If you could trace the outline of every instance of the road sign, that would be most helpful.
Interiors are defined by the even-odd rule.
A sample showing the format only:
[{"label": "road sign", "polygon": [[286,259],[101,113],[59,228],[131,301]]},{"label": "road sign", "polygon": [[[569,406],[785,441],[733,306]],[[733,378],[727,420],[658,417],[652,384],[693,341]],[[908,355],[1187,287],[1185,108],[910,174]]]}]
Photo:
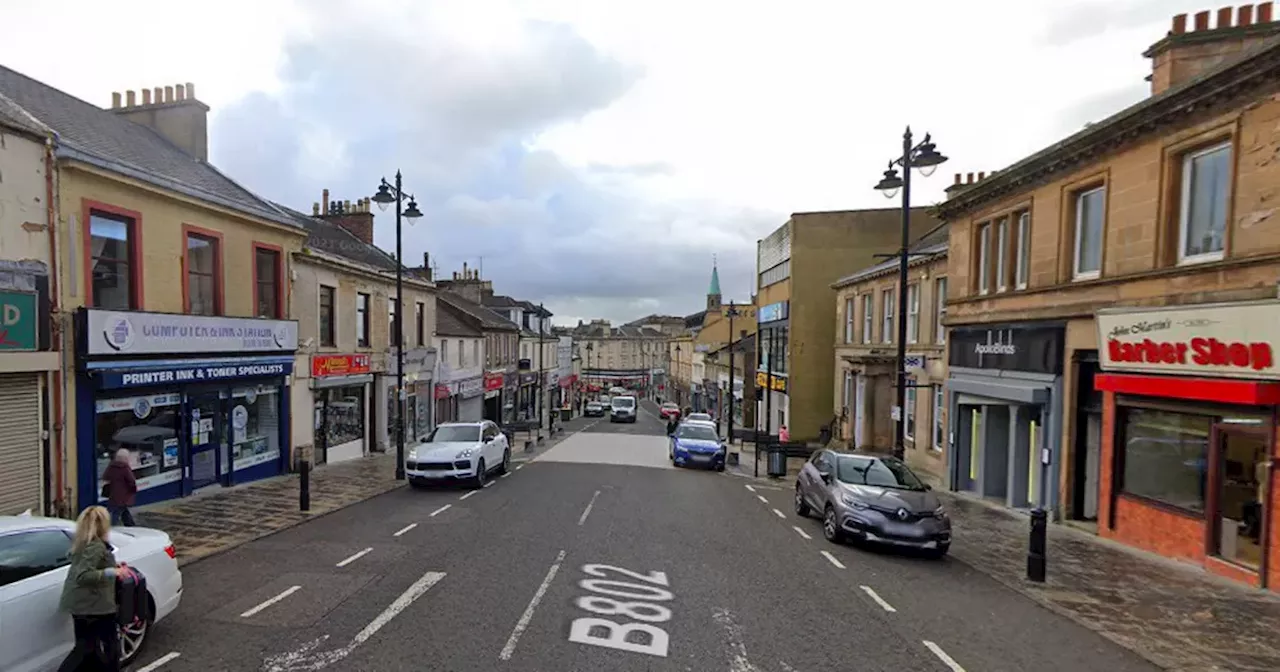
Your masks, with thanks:
[{"label": "road sign", "polygon": [[904,371],[916,368],[923,368],[925,364],[925,357],[922,355],[908,355],[904,357],[904,363],[903,365]]}]

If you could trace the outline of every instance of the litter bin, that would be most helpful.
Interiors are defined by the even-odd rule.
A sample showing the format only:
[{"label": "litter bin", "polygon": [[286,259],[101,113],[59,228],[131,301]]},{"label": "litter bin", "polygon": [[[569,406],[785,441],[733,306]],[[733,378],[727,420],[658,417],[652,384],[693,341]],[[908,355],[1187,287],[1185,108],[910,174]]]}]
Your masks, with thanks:
[{"label": "litter bin", "polygon": [[768,448],[767,475],[771,477],[782,477],[786,475],[787,471],[787,464],[786,451],[780,446],[776,445],[772,445]]},{"label": "litter bin", "polygon": [[560,418],[562,422],[569,422],[572,418],[572,409],[568,408],[563,408],[560,412]]}]

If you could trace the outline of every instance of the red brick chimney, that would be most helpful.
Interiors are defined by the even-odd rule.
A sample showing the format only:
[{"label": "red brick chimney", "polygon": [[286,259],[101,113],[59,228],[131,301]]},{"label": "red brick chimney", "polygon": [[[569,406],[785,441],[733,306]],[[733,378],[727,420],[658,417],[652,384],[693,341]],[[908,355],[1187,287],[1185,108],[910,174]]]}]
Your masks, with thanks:
[{"label": "red brick chimney", "polygon": [[1217,10],[1214,25],[1210,27],[1211,11],[1200,11],[1194,15],[1192,28],[1188,30],[1188,14],[1180,14],[1173,17],[1171,29],[1167,36],[1149,48],[1143,55],[1152,59],[1152,73],[1148,78],[1152,86],[1152,95],[1157,95],[1171,88],[1188,81],[1213,68],[1236,58],[1244,51],[1262,41],[1280,33],[1280,22],[1274,21],[1272,1],[1235,8],[1224,7]]},{"label": "red brick chimney", "polygon": [[329,189],[324,189],[322,196],[321,217],[340,226],[368,245],[373,245],[373,230],[374,216],[371,209],[371,199],[366,198],[355,201],[329,201]]}]

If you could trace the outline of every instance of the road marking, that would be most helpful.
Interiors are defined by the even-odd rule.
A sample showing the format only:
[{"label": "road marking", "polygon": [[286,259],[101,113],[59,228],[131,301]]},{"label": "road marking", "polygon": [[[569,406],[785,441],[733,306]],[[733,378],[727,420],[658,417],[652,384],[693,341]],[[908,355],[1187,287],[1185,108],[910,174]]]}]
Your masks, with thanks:
[{"label": "road marking", "polygon": [[394,537],[399,537],[417,527],[418,523],[412,523],[394,533]]},{"label": "road marking", "polygon": [[725,630],[731,653],[728,669],[732,672],[762,672],[760,668],[755,665],[749,660],[745,644],[745,639],[741,626],[736,623],[732,614],[727,610],[722,608],[714,610],[713,617]]},{"label": "road marking", "polygon": [[347,645],[334,650],[315,652],[318,647],[330,637],[325,635],[305,644],[291,652],[269,656],[264,660],[262,672],[287,672],[316,671],[338,662],[349,656],[357,647],[368,640],[396,616],[407,608],[447,575],[442,572],[427,572],[413,584],[351,640]]},{"label": "road marking", "polygon": [[[657,603],[673,599],[674,595],[666,589],[670,581],[664,572],[656,571],[647,574],[612,565],[590,564],[582,566],[583,573],[601,578],[609,571],[644,583],[605,579],[590,579],[579,582],[579,588],[596,593],[578,597],[574,602],[577,607],[596,615],[576,618],[571,624],[568,641],[575,643],[609,648],[648,655],[663,657],[668,656],[670,635],[657,625],[671,620],[673,613],[669,607]],[[614,597],[629,597],[625,602]],[[655,584],[664,588],[656,588],[649,584]],[[643,637],[633,637],[637,632]]]},{"label": "road marking", "polygon": [[779,510],[775,508],[771,509],[778,517],[784,519],[785,521],[786,517],[785,514]]},{"label": "road marking", "polygon": [[336,567],[344,567],[352,563],[372,551],[372,547],[368,547],[358,552],[336,564]]},{"label": "road marking", "polygon": [[508,472],[503,473],[498,477],[500,478],[507,478],[511,476],[513,472]]},{"label": "road marking", "polygon": [[566,552],[561,550],[524,612],[518,621],[500,654],[500,659],[509,661],[513,654],[520,637],[527,628],[539,603],[543,598],[565,558]]},{"label": "road marking", "polygon": [[137,672],[152,672],[167,663],[180,657],[180,653],[176,652],[170,652],[152,662],[145,666],[138,669]]},{"label": "road marking", "polygon": [[952,658],[938,645],[931,641],[923,640],[923,644],[953,672],[965,672],[964,668]]},{"label": "road marking", "polygon": [[820,552],[829,562],[841,570],[847,568],[836,558],[829,552],[824,550]]},{"label": "road marking", "polygon": [[484,488],[488,488],[492,486],[497,482],[495,481],[487,481],[483,487]]},{"label": "road marking", "polygon": [[240,614],[241,617],[246,618],[250,617],[266,609],[291,595],[301,589],[301,586],[296,585],[290,587],[277,595]]},{"label": "road marking", "polygon": [[444,505],[431,513],[428,517],[434,517],[443,512],[451,508],[452,505]]},{"label": "road marking", "polygon": [[893,613],[897,610],[880,596],[876,592],[871,586],[861,585],[860,589],[864,592],[883,609],[887,612]]},{"label": "road marking", "polygon": [[768,504],[769,502],[764,496],[760,495],[757,494],[757,498],[763,503]]},{"label": "road marking", "polygon": [[753,493],[757,492],[756,491],[755,488],[748,484],[747,484],[743,486],[749,491]]},{"label": "road marking", "polygon": [[793,530],[794,530],[803,538],[810,541],[812,537],[798,526],[793,526]]},{"label": "road marking", "polygon": [[584,510],[578,522],[578,526],[582,526],[592,510],[593,506],[601,491],[597,490],[594,493],[591,499]]},{"label": "road marking", "polygon": [[525,464],[521,464],[515,467],[515,469],[517,471],[523,468],[524,468]]},{"label": "road marking", "polygon": [[464,500],[478,493],[480,490],[472,490],[459,497],[459,500]]}]

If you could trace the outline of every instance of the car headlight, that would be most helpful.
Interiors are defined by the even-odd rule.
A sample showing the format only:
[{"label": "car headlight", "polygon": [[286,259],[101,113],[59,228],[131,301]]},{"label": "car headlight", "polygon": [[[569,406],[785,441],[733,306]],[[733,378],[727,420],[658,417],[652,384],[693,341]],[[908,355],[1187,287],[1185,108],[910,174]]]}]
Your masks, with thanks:
[{"label": "car headlight", "polygon": [[467,448],[458,452],[454,459],[470,458],[475,452],[477,450],[474,448]]},{"label": "car headlight", "polygon": [[868,505],[864,502],[846,494],[841,497],[842,502],[848,506],[860,510],[868,508]]},{"label": "car headlight", "polygon": [[416,451],[414,450],[409,450],[407,454],[407,461],[417,461]]},{"label": "car headlight", "polygon": [[946,510],[944,506],[940,505],[933,511],[933,517],[941,519],[945,519],[948,515]]}]

